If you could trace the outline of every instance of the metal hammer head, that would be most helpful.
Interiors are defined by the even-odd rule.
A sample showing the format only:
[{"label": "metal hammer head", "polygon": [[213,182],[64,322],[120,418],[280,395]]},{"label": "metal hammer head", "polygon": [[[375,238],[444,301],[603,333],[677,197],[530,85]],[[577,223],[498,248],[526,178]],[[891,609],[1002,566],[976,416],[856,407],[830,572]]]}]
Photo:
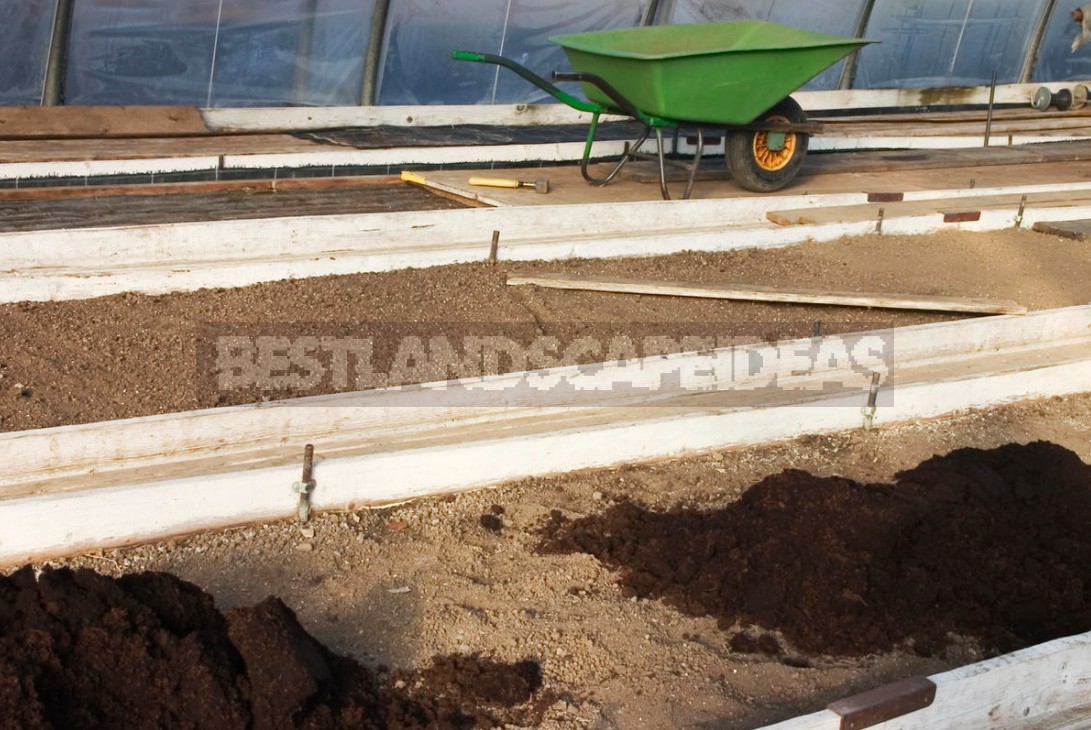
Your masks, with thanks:
[{"label": "metal hammer head", "polygon": [[549,191],[549,183],[548,179],[540,179],[535,181],[532,183],[522,183],[524,186],[533,187],[536,193],[543,194],[547,194]]}]

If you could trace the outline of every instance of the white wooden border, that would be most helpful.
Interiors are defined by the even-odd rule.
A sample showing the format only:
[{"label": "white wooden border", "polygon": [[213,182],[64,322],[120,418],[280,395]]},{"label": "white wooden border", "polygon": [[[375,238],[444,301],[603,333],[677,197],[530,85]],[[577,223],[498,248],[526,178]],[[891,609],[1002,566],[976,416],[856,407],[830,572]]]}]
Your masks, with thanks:
[{"label": "white wooden border", "polygon": [[[811,138],[808,148],[814,151],[831,151],[898,150],[973,149],[983,147],[983,129],[982,135],[977,137],[965,135],[915,137],[907,136],[862,136],[844,137],[819,135]],[[1046,133],[1036,134],[1023,132],[1018,134],[993,134],[990,141],[990,147],[1006,147],[1051,142],[1085,141],[1091,138],[1090,134],[1052,134]]]},{"label": "white wooden border", "polygon": [[[1091,632],[1052,641],[929,677],[937,686],[936,698],[929,707],[873,726],[874,730],[990,730],[998,727],[1013,730],[1074,730],[1091,727]],[[832,711],[824,710],[763,728],[766,730],[839,730],[841,718]]]},{"label": "white wooden border", "polygon": [[[445,429],[524,417],[527,413],[554,414],[564,411],[555,398],[539,399],[532,394],[519,396],[514,386],[528,380],[525,372],[483,378],[482,383],[496,392],[510,393],[507,408],[419,405],[421,392],[446,390],[446,383],[421,384],[418,392],[375,390],[38,430],[0,434],[0,453],[20,454],[0,472],[0,498],[20,484],[37,479],[74,479],[93,473],[100,477],[111,472],[188,461],[197,453],[235,454],[235,461],[248,461],[242,454],[257,450],[266,455],[284,440],[291,443],[308,438],[361,443],[396,439],[443,425]],[[882,341],[885,363],[896,381],[899,371],[914,367],[931,366],[937,371],[963,358],[1033,349],[1077,346],[1091,339],[1091,305],[1036,311],[1020,316],[999,316],[873,331],[867,334]],[[645,359],[604,372],[590,374],[576,365],[545,370],[534,382],[580,378],[587,388],[600,388],[602,395],[579,401],[592,407],[610,407],[618,404],[607,386],[618,381],[656,385],[667,375],[684,371],[691,386],[714,386],[722,375],[721,358],[731,354],[729,349],[705,353],[681,353]],[[783,382],[788,364],[771,357],[776,345],[748,347],[750,351],[769,354],[778,370],[761,373],[762,379],[776,374]],[[807,337],[787,344],[792,350],[807,349],[816,341]],[[677,391],[666,391],[658,399],[676,397]],[[219,442],[217,434],[230,434],[230,441]],[[818,341],[839,341],[839,335]]]},{"label": "white wooden border", "polygon": [[[292,130],[315,130],[372,126],[423,127],[472,125],[505,126],[529,126],[591,123],[591,115],[559,103],[543,104],[489,105],[360,106],[303,108],[295,107],[201,109],[200,113],[209,129],[217,133],[245,132],[249,133]],[[603,117],[603,119],[624,119],[628,117]]]},{"label": "white wooden border", "polygon": [[[802,389],[810,380],[800,375],[768,400],[740,398],[739,406],[653,407],[659,394],[628,408],[611,408],[610,393],[586,406],[441,408],[390,406],[390,392],[366,393],[0,435],[0,458],[9,465],[0,484],[0,523],[0,564],[10,564],[293,514],[296,498],[288,487],[299,478],[302,443],[317,444],[315,508],[326,509],[388,503],[421,496],[490,485],[517,478],[678,456],[730,446],[861,426],[865,393],[821,397]],[[1013,317],[1001,317],[873,332],[889,343],[891,384],[881,390],[876,423],[892,423],[1006,401],[1091,390],[1091,305]],[[715,352],[649,358],[619,367],[635,381],[682,367],[691,372],[710,371]],[[493,385],[526,379],[526,373],[493,377]],[[778,363],[779,372],[799,362]]]},{"label": "white wooden border", "polygon": [[110,159],[75,161],[0,163],[0,179],[7,180],[33,179],[50,177],[71,178],[98,176],[175,173],[180,172],[215,171],[220,165],[220,157],[198,156],[191,157]]},{"label": "white wooden border", "polygon": [[[336,166],[381,166],[475,164],[487,167],[495,163],[552,162],[581,160],[585,144],[581,142],[423,147],[408,147],[365,149],[329,146],[308,152],[294,152],[290,153],[223,155],[223,169],[263,169],[317,167]],[[605,157],[622,155],[626,143],[622,141],[604,141],[595,144],[594,153]]]},{"label": "white wooden border", "polygon": [[[346,167],[354,166],[391,167],[410,165],[432,165],[474,164],[486,167],[498,163],[522,164],[575,162],[582,158],[584,142],[357,149],[349,147],[317,148],[313,151],[263,154],[224,154],[222,158],[202,156],[192,157],[118,159],[0,163],[0,180],[39,179],[203,171],[253,169],[263,170],[320,167]],[[966,135],[938,136],[848,136],[820,135],[812,138],[809,148],[815,151],[890,150],[905,149],[964,149],[981,147],[982,138]],[[1039,134],[1029,133],[994,135],[991,146],[1004,146],[1091,139],[1091,135],[1079,135],[1044,132]],[[625,141],[601,141],[594,144],[595,158],[616,157],[622,153]],[[722,155],[722,145],[709,148],[709,155],[719,148]],[[691,146],[682,143],[682,151],[692,150]]]},{"label": "white wooden border", "polygon": [[[490,105],[375,106],[363,107],[203,109],[201,113],[209,129],[215,132],[268,132],[290,130],[315,130],[346,127],[391,126],[442,126],[468,124],[514,126],[530,126],[546,124],[580,124],[589,122],[590,115],[558,103],[544,104]],[[912,108],[928,105],[986,105],[989,101],[989,86],[948,88],[802,91],[791,94],[808,112],[849,109]],[[1043,85],[1055,91],[1081,83],[1073,81],[1041,84],[1006,84],[997,86],[995,104],[1023,104],[1029,107],[1033,91]]]},{"label": "white wooden border", "polygon": [[[493,229],[501,232],[499,256],[508,260],[591,258],[662,255],[687,250],[715,251],[786,246],[809,240],[824,241],[874,232],[874,221],[786,226],[765,221],[766,211],[862,205],[868,201],[865,193],[681,201],[658,201],[556,206],[518,206],[456,210],[314,216],[0,233],[0,303],[88,298],[129,291],[156,294],[212,287],[234,287],[284,279],[382,271],[480,261],[488,256]],[[981,232],[1014,226],[1019,204],[1014,196],[1011,207],[984,210],[980,222],[945,224],[942,213],[886,218],[882,229],[889,233],[922,234],[954,227]],[[1050,192],[1079,192],[1091,189],[1087,182],[1002,188],[920,191],[906,194],[906,200],[960,200],[967,206],[980,196]],[[1076,220],[1091,217],[1091,203],[1059,207],[1026,206],[1022,224],[1028,227],[1040,220]]]}]

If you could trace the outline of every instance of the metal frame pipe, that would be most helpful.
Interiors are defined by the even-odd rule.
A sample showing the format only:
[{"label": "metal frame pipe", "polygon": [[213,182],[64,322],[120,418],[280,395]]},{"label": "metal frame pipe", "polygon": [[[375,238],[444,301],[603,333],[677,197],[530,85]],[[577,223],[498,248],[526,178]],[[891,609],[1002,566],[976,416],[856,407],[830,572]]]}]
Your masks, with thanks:
[{"label": "metal frame pipe", "polygon": [[363,84],[361,89],[360,104],[364,106],[375,105],[378,88],[378,80],[382,58],[382,48],[389,8],[390,0],[377,0],[373,11],[369,36],[364,62]]},{"label": "metal frame pipe", "polygon": [[1033,33],[1019,78],[1020,83],[1030,83],[1037,61],[1042,41],[1056,5],[1056,0],[1048,0],[1045,4],[1041,15]]},{"label": "metal frame pipe", "polygon": [[63,91],[65,76],[68,44],[72,10],[72,0],[57,0],[56,5],[48,58],[41,100],[41,106],[55,106],[63,103]]},{"label": "metal frame pipe", "polygon": [[[860,50],[856,50],[846,58],[838,85],[838,89],[850,89],[855,78]],[[867,29],[876,0],[867,0],[860,11],[854,33],[855,37],[863,37]]]}]

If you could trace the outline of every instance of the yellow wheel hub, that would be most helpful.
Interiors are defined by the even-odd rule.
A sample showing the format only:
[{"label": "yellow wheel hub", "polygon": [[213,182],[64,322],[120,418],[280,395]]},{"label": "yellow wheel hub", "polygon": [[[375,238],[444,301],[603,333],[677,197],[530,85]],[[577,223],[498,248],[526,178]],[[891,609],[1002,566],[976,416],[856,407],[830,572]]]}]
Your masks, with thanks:
[{"label": "yellow wheel hub", "polygon": [[[797,146],[797,135],[793,133],[783,133],[784,143],[779,149],[772,149],[769,144],[770,133],[766,131],[756,131],[753,138],[753,152],[754,160],[761,169],[770,172],[779,171],[788,165],[794,157]],[[768,117],[765,121],[788,123],[790,120],[782,116]]]}]

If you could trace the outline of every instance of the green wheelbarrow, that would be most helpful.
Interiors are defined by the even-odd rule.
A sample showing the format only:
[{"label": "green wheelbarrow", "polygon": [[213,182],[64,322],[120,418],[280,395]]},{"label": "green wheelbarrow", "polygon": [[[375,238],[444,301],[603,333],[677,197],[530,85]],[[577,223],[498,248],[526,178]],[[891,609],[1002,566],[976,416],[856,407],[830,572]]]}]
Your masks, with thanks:
[{"label": "green wheelbarrow", "polygon": [[[758,193],[782,189],[794,180],[806,155],[809,135],[818,131],[819,125],[807,122],[804,112],[789,95],[822,71],[870,41],[827,35],[761,21],[741,21],[690,25],[654,26],[557,36],[549,39],[563,47],[575,72],[553,72],[553,81],[580,81],[586,101],[573,96],[519,64],[499,55],[453,50],[453,59],[502,65],[567,105],[593,115],[581,163],[581,174],[591,185],[608,185],[628,161],[648,156],[639,150],[652,134],[656,136],[660,187],[663,199],[670,199],[666,178],[666,164],[678,164],[665,155],[664,130],[692,130],[697,142],[694,157],[689,166],[683,198],[689,198],[703,150],[705,131],[712,128],[725,135],[725,155],[728,168],[739,186]],[[603,178],[588,172],[600,116],[604,114],[627,115],[643,124],[644,131]]]}]

